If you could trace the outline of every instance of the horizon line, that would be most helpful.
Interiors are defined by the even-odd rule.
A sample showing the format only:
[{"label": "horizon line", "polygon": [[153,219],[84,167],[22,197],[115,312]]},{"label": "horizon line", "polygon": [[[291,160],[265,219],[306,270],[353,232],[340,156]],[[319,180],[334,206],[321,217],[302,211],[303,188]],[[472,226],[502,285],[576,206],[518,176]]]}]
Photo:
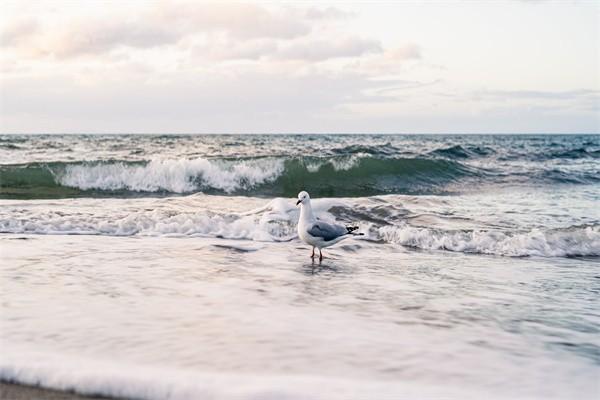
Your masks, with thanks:
[{"label": "horizon line", "polygon": [[284,132],[286,131],[278,132],[97,132],[82,131],[80,132],[0,132],[0,135],[415,135],[510,135],[600,135],[600,131],[596,132],[458,132],[454,131],[444,132]]}]

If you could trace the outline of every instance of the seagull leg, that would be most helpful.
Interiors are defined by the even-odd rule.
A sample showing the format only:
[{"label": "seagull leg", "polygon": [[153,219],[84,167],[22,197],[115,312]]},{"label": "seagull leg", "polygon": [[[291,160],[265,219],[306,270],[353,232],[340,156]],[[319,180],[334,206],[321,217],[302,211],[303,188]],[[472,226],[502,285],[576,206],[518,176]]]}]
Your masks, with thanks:
[{"label": "seagull leg", "polygon": [[314,259],[315,257],[315,248],[313,245],[311,258]]},{"label": "seagull leg", "polygon": [[319,261],[321,262],[323,259],[323,255],[321,249],[319,249]]}]

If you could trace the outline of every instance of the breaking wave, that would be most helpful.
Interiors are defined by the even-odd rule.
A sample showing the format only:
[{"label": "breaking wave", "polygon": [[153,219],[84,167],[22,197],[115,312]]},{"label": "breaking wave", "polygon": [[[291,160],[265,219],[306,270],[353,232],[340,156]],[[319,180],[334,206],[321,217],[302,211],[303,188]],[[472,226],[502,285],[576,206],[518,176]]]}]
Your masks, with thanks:
[{"label": "breaking wave", "polygon": [[283,162],[279,160],[244,161],[235,163],[220,162],[199,158],[190,160],[153,160],[145,164],[128,164],[123,162],[109,163],[67,165],[64,170],[55,174],[55,181],[61,185],[86,190],[94,189],[103,190],[123,190],[139,192],[151,192],[164,191],[176,193],[193,192],[207,187],[229,193],[239,189],[246,190],[262,183],[272,181],[283,172]]},{"label": "breaking wave", "polygon": [[137,196],[150,193],[196,193],[272,196],[296,196],[299,187],[310,187],[313,195],[330,197],[347,196],[363,196],[393,193],[442,193],[446,185],[465,177],[476,176],[482,172],[454,161],[416,158],[380,159],[365,154],[327,158],[310,157],[298,158],[208,159],[160,159],[143,162],[109,161],[36,163],[0,166],[0,198],[36,198],[114,196]]},{"label": "breaking wave", "polygon": [[277,199],[270,202],[268,206],[255,211],[243,213],[209,211],[194,212],[186,210],[177,211],[170,208],[143,208],[139,210],[124,209],[88,212],[82,209],[77,213],[71,214],[60,211],[53,211],[41,213],[34,212],[26,215],[21,214],[14,218],[0,218],[0,232],[5,233],[32,234],[104,235],[109,236],[133,236],[208,237],[231,239],[243,239],[261,241],[286,241],[295,237],[295,224],[291,221],[294,210],[281,199]]},{"label": "breaking wave", "polygon": [[525,232],[478,231],[446,231],[410,226],[405,224],[400,226],[386,226],[379,228],[378,234],[386,241],[409,247],[428,250],[447,250],[456,252],[486,254],[516,257],[530,256],[561,257],[600,256],[600,225],[547,230],[535,229]]},{"label": "breaking wave", "polygon": [[[277,198],[256,209],[245,212],[233,212],[228,207],[224,210],[202,207],[203,196],[191,196],[183,199],[181,204],[163,200],[159,203],[149,198],[150,203],[134,207],[122,205],[125,200],[112,200],[120,205],[116,207],[101,200],[92,200],[92,204],[77,207],[77,213],[70,212],[68,208],[53,209],[39,208],[24,209],[17,206],[0,211],[0,233],[24,234],[132,236],[202,237],[269,242],[291,241],[297,237],[296,228],[299,210],[287,199]],[[321,219],[343,223],[358,224],[366,235],[358,240],[365,239],[372,243],[389,243],[422,250],[438,250],[515,257],[533,256],[550,257],[600,257],[600,224],[593,224],[559,229],[541,228],[525,231],[484,229],[459,230],[428,228],[411,225],[399,219],[392,225],[390,215],[381,221],[365,220],[364,215],[377,215],[379,204],[355,213],[354,207],[334,199],[320,199],[313,202],[313,207]],[[242,207],[248,200],[241,201]]]}]

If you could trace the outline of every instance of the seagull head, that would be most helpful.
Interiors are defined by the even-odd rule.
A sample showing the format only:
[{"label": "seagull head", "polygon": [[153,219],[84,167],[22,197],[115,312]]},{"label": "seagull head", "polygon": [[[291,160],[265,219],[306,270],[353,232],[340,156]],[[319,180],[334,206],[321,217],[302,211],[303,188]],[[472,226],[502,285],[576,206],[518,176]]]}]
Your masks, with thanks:
[{"label": "seagull head", "polygon": [[306,204],[310,201],[310,197],[308,193],[305,191],[303,191],[298,194],[298,199],[296,203],[296,207],[297,206],[300,204]]}]

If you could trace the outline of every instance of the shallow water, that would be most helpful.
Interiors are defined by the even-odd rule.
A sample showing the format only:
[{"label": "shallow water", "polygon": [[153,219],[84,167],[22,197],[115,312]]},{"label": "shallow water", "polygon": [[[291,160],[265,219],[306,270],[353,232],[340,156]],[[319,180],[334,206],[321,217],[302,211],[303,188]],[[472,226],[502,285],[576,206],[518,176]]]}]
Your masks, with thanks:
[{"label": "shallow water", "polygon": [[[276,398],[349,398],[348,393],[378,393],[393,398],[412,393],[417,397],[444,392],[464,397],[493,393],[495,398],[594,398],[598,393],[598,375],[600,371],[598,294],[600,281],[597,262],[581,259],[521,259],[442,252],[423,252],[359,241],[348,243],[325,253],[330,257],[321,264],[310,262],[308,248],[297,243],[268,243],[200,238],[127,238],[84,236],[26,236],[3,236],[2,377],[115,395],[128,394],[138,397],[161,398],[166,386],[175,391],[207,392],[219,399],[228,396],[231,385],[254,383],[240,397],[263,395],[274,389]],[[198,384],[214,375],[223,382],[214,386]],[[341,380],[347,394],[336,392]],[[304,380],[323,386],[305,386]]]},{"label": "shallow water", "polygon": [[[248,175],[248,164],[211,165],[206,148],[201,148],[200,170],[185,166],[199,137],[116,137],[112,146],[106,137],[9,137],[7,142],[23,148],[5,150],[0,176],[19,179],[0,182],[3,198],[0,202],[0,378],[80,392],[148,399],[228,398],[237,399],[461,398],[594,399],[600,395],[600,311],[600,188],[594,175],[600,168],[593,152],[599,137],[529,137],[525,139],[497,137],[365,137],[357,159],[449,159],[467,173],[446,178],[412,167],[402,170],[410,184],[392,179],[371,166],[318,168],[301,176],[316,177],[315,192],[331,190],[331,196],[313,196],[315,212],[321,219],[359,225],[363,235],[324,250],[325,259],[322,264],[309,260],[310,248],[298,241],[295,230],[298,213],[292,198],[268,195],[288,187],[276,181],[289,172],[289,160],[277,177],[256,183],[238,178]],[[257,157],[288,148],[288,153],[274,158],[296,159],[300,153],[323,145],[322,137],[218,137],[212,145],[219,157],[254,146]],[[68,179],[79,179],[77,185],[65,186],[56,170],[47,182],[20,170],[36,163],[65,163],[70,156],[78,160]],[[334,185],[338,171],[367,177],[368,186],[351,191]],[[337,160],[335,150],[360,145],[354,136],[333,137],[321,163]],[[158,174],[145,157],[154,150],[161,161],[177,158],[185,173],[170,167]],[[109,163],[110,175],[99,162],[130,151],[140,157],[140,164]],[[541,145],[569,153],[561,158],[530,152]],[[217,185],[239,185],[232,191],[217,187],[201,192],[211,178]],[[140,191],[129,184],[157,185],[157,191]],[[163,190],[188,183],[192,193]],[[367,152],[378,146],[378,155]],[[378,193],[385,186],[391,194]]]}]

